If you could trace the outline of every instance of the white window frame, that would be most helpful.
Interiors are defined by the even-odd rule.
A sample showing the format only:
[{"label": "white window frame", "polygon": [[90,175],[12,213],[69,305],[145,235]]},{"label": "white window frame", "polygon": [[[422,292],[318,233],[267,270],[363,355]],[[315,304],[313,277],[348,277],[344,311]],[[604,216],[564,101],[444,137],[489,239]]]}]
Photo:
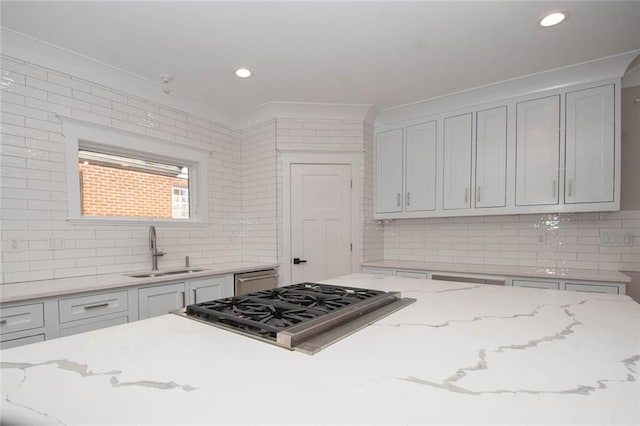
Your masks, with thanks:
[{"label": "white window frame", "polygon": [[[80,224],[87,223],[99,224],[130,223],[202,224],[208,223],[208,203],[207,176],[209,151],[177,144],[175,142],[69,117],[60,116],[62,122],[66,148],[68,217],[69,222]],[[190,168],[189,177],[190,219],[120,217],[110,216],[106,217],[82,216],[80,185],[78,168],[79,160],[78,150],[80,146],[84,149],[107,149],[109,153],[171,164],[184,164]]]}]

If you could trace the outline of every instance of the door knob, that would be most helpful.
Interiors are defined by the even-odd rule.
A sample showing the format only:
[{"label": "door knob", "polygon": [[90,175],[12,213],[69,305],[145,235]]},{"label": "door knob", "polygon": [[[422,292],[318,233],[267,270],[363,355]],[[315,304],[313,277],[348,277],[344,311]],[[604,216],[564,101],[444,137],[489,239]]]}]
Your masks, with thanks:
[{"label": "door knob", "polygon": [[308,261],[303,259],[297,258],[293,258],[293,264],[294,264],[298,265],[297,264],[305,263]]}]

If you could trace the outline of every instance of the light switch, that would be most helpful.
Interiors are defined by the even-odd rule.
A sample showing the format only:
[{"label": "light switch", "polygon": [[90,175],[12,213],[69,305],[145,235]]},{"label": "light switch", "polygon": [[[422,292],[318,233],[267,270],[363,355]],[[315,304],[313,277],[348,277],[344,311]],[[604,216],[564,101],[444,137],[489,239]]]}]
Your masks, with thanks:
[{"label": "light switch", "polygon": [[600,240],[602,245],[615,246],[633,246],[634,233],[619,229],[600,229]]}]

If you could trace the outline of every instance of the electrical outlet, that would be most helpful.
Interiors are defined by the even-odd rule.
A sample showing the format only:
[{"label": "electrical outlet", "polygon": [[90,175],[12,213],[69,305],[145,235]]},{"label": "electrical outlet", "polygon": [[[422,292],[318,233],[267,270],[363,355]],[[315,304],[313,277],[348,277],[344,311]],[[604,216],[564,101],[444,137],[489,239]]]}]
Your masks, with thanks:
[{"label": "electrical outlet", "polygon": [[55,250],[64,248],[64,239],[61,237],[50,237],[48,243],[49,248]]},{"label": "electrical outlet", "polygon": [[8,239],[6,243],[6,248],[8,252],[16,252],[20,251],[21,247],[21,241],[18,239]]}]

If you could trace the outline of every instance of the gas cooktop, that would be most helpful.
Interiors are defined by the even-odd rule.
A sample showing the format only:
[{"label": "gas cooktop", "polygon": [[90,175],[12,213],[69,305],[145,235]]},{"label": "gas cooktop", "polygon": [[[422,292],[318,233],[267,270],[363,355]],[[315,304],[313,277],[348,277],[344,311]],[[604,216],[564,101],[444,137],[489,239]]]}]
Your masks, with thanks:
[{"label": "gas cooktop", "polygon": [[312,283],[301,283],[247,294],[190,305],[185,309],[175,312],[181,315],[290,349],[312,354],[379,319],[415,301],[415,299],[400,298],[400,293],[350,287]]}]

